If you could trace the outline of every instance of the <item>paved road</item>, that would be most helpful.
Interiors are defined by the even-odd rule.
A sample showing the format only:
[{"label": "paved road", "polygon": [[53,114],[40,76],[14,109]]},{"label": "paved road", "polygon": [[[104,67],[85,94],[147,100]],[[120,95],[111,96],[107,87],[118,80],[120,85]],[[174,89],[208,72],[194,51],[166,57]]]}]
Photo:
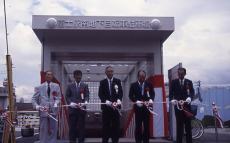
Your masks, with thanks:
[{"label": "paved road", "polygon": [[[218,141],[216,142],[215,130],[213,129],[205,129],[205,132],[203,136],[199,139],[193,141],[193,143],[226,143],[230,143],[230,128],[226,128],[228,129],[218,129],[219,134],[218,139]],[[39,140],[38,135],[37,133],[35,136],[31,137],[20,137],[20,132],[17,132],[16,135],[18,137],[16,141],[18,143],[40,143],[37,141]],[[99,138],[88,138],[90,139],[86,139],[86,143],[100,143],[101,141],[101,139]],[[165,139],[155,139],[151,140],[151,143],[167,143],[172,142]],[[134,139],[126,139],[123,138],[119,141],[122,143],[130,143],[134,142]],[[65,143],[65,141],[60,141],[57,143]],[[36,130],[35,133],[37,132]]]},{"label": "paved road", "polygon": [[204,135],[200,138],[196,140],[194,140],[194,143],[230,143],[230,128],[218,129],[218,137],[217,141],[216,138],[215,129],[211,128],[209,129],[205,129],[204,131]]}]

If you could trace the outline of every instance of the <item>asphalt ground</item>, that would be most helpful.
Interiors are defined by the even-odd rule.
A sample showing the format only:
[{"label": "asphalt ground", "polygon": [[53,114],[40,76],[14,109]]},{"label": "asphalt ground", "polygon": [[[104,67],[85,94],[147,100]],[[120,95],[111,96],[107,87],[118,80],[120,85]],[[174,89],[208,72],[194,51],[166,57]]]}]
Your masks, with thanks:
[{"label": "asphalt ground", "polygon": [[[230,128],[218,129],[218,138],[216,138],[215,129],[211,128],[209,129],[205,129],[203,136],[202,135],[199,139],[193,140],[193,143],[230,143]],[[20,131],[17,131],[16,134],[16,142],[19,143],[39,143],[39,137],[38,132],[39,131],[35,130],[35,135],[32,137],[22,137]],[[155,138],[157,139],[152,139],[151,138],[150,143],[167,143],[172,142],[172,141],[165,139],[159,138]],[[86,143],[99,143],[101,142],[101,138],[86,138]],[[130,143],[135,142],[134,139],[130,138],[121,138],[120,141],[120,143]],[[59,140],[58,143],[68,143],[68,141]]]},{"label": "asphalt ground", "polygon": [[208,128],[210,129],[205,129],[204,132],[203,136],[202,136],[198,139],[193,141],[193,143],[230,143],[230,128],[219,129],[217,130],[218,134],[215,133],[215,129],[213,128]]}]

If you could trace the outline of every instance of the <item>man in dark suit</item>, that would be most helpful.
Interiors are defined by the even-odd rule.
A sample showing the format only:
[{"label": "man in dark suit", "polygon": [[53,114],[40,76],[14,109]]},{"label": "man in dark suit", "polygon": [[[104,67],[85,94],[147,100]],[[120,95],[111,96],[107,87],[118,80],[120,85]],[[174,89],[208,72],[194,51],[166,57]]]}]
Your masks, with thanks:
[{"label": "man in dark suit", "polygon": [[[179,68],[178,71],[178,76],[179,78],[172,81],[170,87],[169,95],[169,99],[172,103],[174,105],[179,104],[180,107],[189,112],[191,112],[191,105],[190,105],[192,98],[194,95],[194,90],[192,81],[183,77],[186,75],[186,69],[184,68]],[[177,143],[182,143],[182,139],[184,134],[184,126],[185,124],[186,138],[186,142],[188,143],[192,143],[191,124],[191,118],[187,113],[182,110],[179,110],[176,105],[175,107],[176,123],[177,123],[176,128],[177,126],[177,134],[176,139]]]},{"label": "man in dark suit", "polygon": [[121,108],[121,103],[123,95],[123,89],[122,91],[121,81],[113,76],[113,69],[111,66],[107,66],[109,67],[106,67],[105,72],[107,76],[108,77],[101,81],[100,80],[99,92],[98,94],[100,99],[102,103],[105,103],[104,105],[102,104],[101,108],[102,110],[102,119],[103,123],[102,128],[102,143],[108,143],[109,138],[111,137],[112,141],[112,143],[118,143],[120,132],[119,130],[120,126],[120,116],[118,108]]},{"label": "man in dark suit", "polygon": [[[138,81],[132,83],[130,88],[129,95],[130,100],[136,104],[134,104],[135,118],[135,137],[136,143],[142,143],[142,141],[145,143],[149,143],[149,123],[150,113],[148,109],[148,106],[152,106],[155,95],[153,87],[150,83],[146,81],[146,72],[142,70],[141,69],[138,73]],[[144,126],[144,129],[142,133],[142,130],[142,122]]]},{"label": "man in dark suit", "polygon": [[76,143],[76,139],[78,134],[78,143],[84,143],[85,127],[85,122],[86,110],[85,112],[86,106],[83,104],[85,103],[87,104],[89,100],[89,92],[88,85],[81,81],[82,76],[82,72],[79,70],[75,70],[73,74],[75,79],[75,82],[71,83],[67,88],[65,97],[68,105],[70,105],[69,110],[69,137],[70,143]]}]

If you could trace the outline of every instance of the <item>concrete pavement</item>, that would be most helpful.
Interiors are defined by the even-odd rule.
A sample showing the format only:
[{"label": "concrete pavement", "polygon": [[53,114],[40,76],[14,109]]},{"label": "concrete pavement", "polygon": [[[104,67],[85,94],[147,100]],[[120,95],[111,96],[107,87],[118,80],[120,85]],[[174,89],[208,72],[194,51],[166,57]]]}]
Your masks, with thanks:
[{"label": "concrete pavement", "polygon": [[193,141],[193,143],[230,143],[230,128],[219,129],[219,127],[217,131],[218,131],[218,138],[216,138],[215,129],[213,128],[208,128],[210,129],[205,129],[204,132],[203,136],[200,136],[202,137],[198,139]]},{"label": "concrete pavement", "polygon": [[[230,128],[218,129],[218,140],[216,141],[215,129],[213,128],[209,128],[211,129],[205,129],[204,132],[203,136],[201,138],[194,140],[193,139],[193,143],[230,143]],[[39,141],[38,134],[34,135],[36,136],[30,137],[21,137],[16,140],[17,143],[39,143]],[[173,142],[165,139],[158,138],[156,139],[151,139],[150,143],[168,143]],[[86,143],[99,143],[101,142],[101,138],[87,138],[86,141]],[[133,143],[135,142],[133,138],[121,138],[120,141],[120,143]],[[58,143],[68,143],[68,141],[58,141]]]}]

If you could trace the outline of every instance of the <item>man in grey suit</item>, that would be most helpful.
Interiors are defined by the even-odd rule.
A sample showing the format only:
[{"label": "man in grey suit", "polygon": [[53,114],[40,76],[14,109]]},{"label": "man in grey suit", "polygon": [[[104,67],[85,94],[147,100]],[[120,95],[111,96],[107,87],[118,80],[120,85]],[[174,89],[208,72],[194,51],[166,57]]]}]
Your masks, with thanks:
[{"label": "man in grey suit", "polygon": [[35,108],[40,112],[40,143],[57,143],[57,120],[54,119],[57,117],[57,113],[58,109],[57,108],[61,98],[60,87],[59,85],[53,82],[52,81],[53,77],[53,73],[51,71],[47,71],[45,76],[46,80],[47,81],[43,83],[39,86],[35,88],[35,92],[32,98],[32,103]]},{"label": "man in grey suit", "polygon": [[87,104],[89,100],[89,92],[88,85],[81,81],[82,77],[82,72],[79,70],[75,70],[73,74],[75,79],[75,81],[69,85],[68,85],[65,96],[67,103],[69,105],[69,139],[70,143],[76,143],[76,139],[78,135],[78,143],[84,143],[85,129],[85,124],[86,108],[85,104]]}]

